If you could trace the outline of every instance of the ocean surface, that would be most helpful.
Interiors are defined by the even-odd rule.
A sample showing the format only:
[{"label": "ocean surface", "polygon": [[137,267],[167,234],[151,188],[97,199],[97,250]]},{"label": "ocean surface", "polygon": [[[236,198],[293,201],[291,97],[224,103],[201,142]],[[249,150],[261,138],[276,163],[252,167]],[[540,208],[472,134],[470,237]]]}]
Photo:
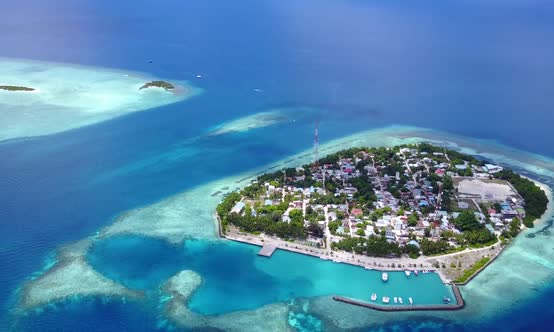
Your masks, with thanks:
[{"label": "ocean surface", "polygon": [[[416,296],[424,303],[439,302],[446,290],[433,274],[407,281],[403,275],[392,275],[390,285],[383,286],[376,272],[279,251],[269,261],[256,257],[254,247],[216,241],[211,212],[219,197],[209,195],[227,186],[240,186],[240,179],[300,154],[309,162],[315,122],[319,121],[320,142],[350,144],[352,136],[368,130],[366,144],[402,142],[414,133],[424,138],[461,142],[458,147],[510,165],[553,187],[554,131],[554,2],[538,0],[380,1],[344,0],[136,1],[30,0],[0,2],[0,58],[73,64],[144,73],[150,76],[189,82],[204,91],[193,98],[55,134],[0,142],[0,331],[120,331],[187,330],[167,317],[161,285],[182,269],[195,270],[204,280],[187,305],[197,315],[219,316],[252,311],[275,302],[289,309],[288,323],[299,331],[440,330],[549,330],[554,323],[554,249],[549,225],[534,238],[523,237],[494,265],[506,265],[482,274],[464,292],[470,304],[459,316],[442,313],[414,315],[373,313],[329,302],[330,294],[369,298],[372,291],[402,296],[431,289]],[[93,269],[129,288],[144,291],[143,301],[103,296],[74,296],[22,312],[18,305],[27,283],[47,273],[57,263],[57,250],[73,242],[95,235],[126,213],[144,207],[162,215],[155,204],[197,189],[204,194],[180,205],[187,217],[176,216],[191,227],[183,242],[175,244],[159,238],[130,234],[96,239],[84,258]],[[499,291],[492,300],[475,289],[488,285]],[[531,268],[523,277],[511,275],[521,266]],[[464,313],[486,313],[472,321]],[[213,330],[214,326],[197,327],[193,330]],[[516,256],[529,247],[530,256]],[[408,129],[416,127],[430,128],[429,132]],[[515,282],[500,286],[503,279]]]}]

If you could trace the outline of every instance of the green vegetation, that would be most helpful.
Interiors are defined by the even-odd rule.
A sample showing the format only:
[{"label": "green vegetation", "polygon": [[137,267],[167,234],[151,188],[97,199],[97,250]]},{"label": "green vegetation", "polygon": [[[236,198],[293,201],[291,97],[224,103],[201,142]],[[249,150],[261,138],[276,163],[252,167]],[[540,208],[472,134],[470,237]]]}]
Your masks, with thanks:
[{"label": "green vegetation", "polygon": [[462,237],[457,238],[459,244],[466,245],[476,245],[491,244],[497,241],[496,236],[487,229],[484,224],[481,224],[476,218],[473,212],[467,210],[462,212],[452,223],[462,232]]},{"label": "green vegetation", "polygon": [[425,238],[423,238],[420,242],[420,247],[423,254],[424,255],[429,256],[438,254],[442,254],[450,248],[449,244],[445,240],[431,241]]},{"label": "green vegetation", "polygon": [[141,87],[138,89],[140,90],[152,87],[159,87],[164,89],[167,91],[173,90],[175,88],[174,85],[168,82],[160,80],[155,80],[157,81],[151,81],[146,83]]},{"label": "green vegetation", "polygon": [[[309,231],[304,226],[302,216],[296,217],[289,222],[280,222],[282,211],[277,211],[263,215],[254,216],[252,213],[251,207],[246,207],[244,215],[230,213],[226,218],[227,223],[237,226],[242,230],[249,233],[260,232],[286,239],[303,239],[307,237]],[[319,234],[323,234],[322,230]]]},{"label": "green vegetation", "polygon": [[490,261],[490,257],[484,257],[469,268],[465,270],[464,269],[463,275],[454,281],[456,283],[463,283],[473,276],[474,272],[475,273],[483,267]]},{"label": "green vegetation", "polygon": [[0,90],[13,91],[33,91],[36,89],[27,87],[19,86],[1,85],[0,85]]},{"label": "green vegetation", "polygon": [[522,177],[511,170],[504,170],[495,174],[496,178],[509,181],[523,198],[525,202],[525,208],[526,216],[523,221],[523,224],[528,227],[534,227],[534,221],[542,216],[547,209],[548,199],[544,191],[539,188],[533,181]]},{"label": "green vegetation", "polygon": [[357,238],[347,237],[341,240],[340,242],[331,244],[332,248],[356,253],[357,254],[363,254],[376,257],[399,257],[402,253],[402,252],[398,244],[393,242],[388,242],[385,236],[379,236],[373,235],[366,238]]}]

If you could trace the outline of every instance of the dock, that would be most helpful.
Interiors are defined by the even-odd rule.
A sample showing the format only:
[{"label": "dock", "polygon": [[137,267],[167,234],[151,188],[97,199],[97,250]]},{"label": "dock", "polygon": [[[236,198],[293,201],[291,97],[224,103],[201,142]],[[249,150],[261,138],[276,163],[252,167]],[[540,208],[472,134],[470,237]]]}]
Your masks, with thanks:
[{"label": "dock", "polygon": [[333,300],[349,304],[367,308],[379,311],[389,312],[404,311],[452,311],[461,309],[466,305],[457,286],[453,284],[452,288],[456,299],[456,304],[450,305],[451,304],[437,305],[405,305],[399,306],[379,305],[355,300],[343,297],[337,296],[332,296]]},{"label": "dock", "polygon": [[271,257],[274,252],[277,248],[276,246],[272,245],[263,245],[263,246],[258,253],[258,255],[266,257]]}]

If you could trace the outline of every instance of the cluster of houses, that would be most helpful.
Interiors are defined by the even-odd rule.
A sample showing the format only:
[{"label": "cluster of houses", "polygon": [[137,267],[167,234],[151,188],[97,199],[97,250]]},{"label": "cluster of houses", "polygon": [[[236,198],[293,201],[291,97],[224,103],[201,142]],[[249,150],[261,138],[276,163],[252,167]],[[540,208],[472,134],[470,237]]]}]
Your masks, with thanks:
[{"label": "cluster of houses", "polygon": [[[358,153],[356,157],[339,159],[337,163],[320,165],[311,172],[313,179],[323,185],[311,186],[307,188],[290,185],[275,186],[268,182],[261,184],[265,191],[259,199],[265,206],[280,204],[287,201],[288,207],[281,217],[281,222],[290,222],[289,214],[294,210],[301,210],[305,217],[308,209],[318,214],[317,222],[325,231],[332,242],[338,242],[346,236],[355,237],[367,237],[371,235],[382,234],[390,241],[394,241],[400,244],[418,244],[417,240],[423,237],[438,238],[443,231],[448,230],[459,233],[452,222],[460,213],[441,210],[442,182],[429,180],[432,173],[441,179],[448,176],[454,179],[459,176],[457,170],[471,169],[473,179],[488,179],[503,168],[495,165],[471,165],[467,162],[453,166],[446,154],[441,152],[427,153],[414,148],[403,148],[394,154],[394,158],[385,162],[376,162],[371,154],[363,151]],[[484,212],[475,201],[455,200],[458,211],[468,209],[475,210],[476,219],[483,223],[492,232],[500,233],[514,217],[523,218],[525,213],[522,197],[511,197],[503,201],[495,201],[489,197],[482,197],[480,202],[490,207]],[[356,199],[357,188],[352,184],[352,180],[363,175],[370,181],[375,196],[368,206],[360,206]],[[313,197],[326,196],[345,197],[344,201],[337,204],[317,204]],[[392,175],[383,173],[390,161],[402,165],[401,170]],[[327,180],[339,185],[333,193],[327,192],[324,185]],[[239,213],[246,206],[240,201],[233,209]],[[295,176],[294,181],[300,182],[306,179],[305,175]],[[451,188],[449,194],[454,197],[456,188]],[[339,225],[330,230],[329,225]],[[316,243],[322,239],[310,239]],[[356,167],[363,161],[363,167]],[[310,222],[305,218],[306,226]],[[390,190],[391,186],[397,190]],[[492,208],[493,205],[501,209]]]}]

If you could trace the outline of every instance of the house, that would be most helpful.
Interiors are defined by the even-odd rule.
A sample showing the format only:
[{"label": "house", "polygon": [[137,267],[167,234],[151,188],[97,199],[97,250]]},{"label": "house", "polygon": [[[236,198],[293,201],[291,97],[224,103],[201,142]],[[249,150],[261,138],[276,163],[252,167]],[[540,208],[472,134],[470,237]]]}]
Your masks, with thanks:
[{"label": "house", "polygon": [[484,165],[483,170],[488,172],[492,174],[492,173],[496,173],[502,171],[503,169],[503,167],[491,164],[485,164],[485,167]]},{"label": "house", "polygon": [[233,208],[231,209],[230,213],[236,213],[238,214],[242,212],[245,207],[245,203],[243,202],[237,202]]},{"label": "house", "polygon": [[420,248],[420,245],[416,240],[412,240],[410,241],[406,244],[416,246],[418,248]]},{"label": "house", "polygon": [[351,214],[355,216],[359,216],[363,214],[363,211],[361,209],[355,208],[353,210],[352,208]]}]

